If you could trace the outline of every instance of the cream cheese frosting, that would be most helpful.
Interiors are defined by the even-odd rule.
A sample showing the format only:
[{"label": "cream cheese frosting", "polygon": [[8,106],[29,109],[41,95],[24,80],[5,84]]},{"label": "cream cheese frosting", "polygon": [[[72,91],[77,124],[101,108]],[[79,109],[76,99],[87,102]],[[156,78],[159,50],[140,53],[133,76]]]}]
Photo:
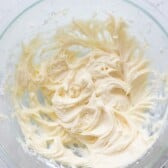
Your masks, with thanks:
[{"label": "cream cheese frosting", "polygon": [[69,24],[57,30],[55,34],[47,41],[42,35],[38,35],[28,43],[23,45],[22,55],[16,69],[16,79],[14,87],[14,100],[16,115],[28,146],[38,153],[46,157],[71,166],[78,166],[98,168],[113,168],[124,167],[133,162],[144,154],[154,141],[154,137],[148,135],[142,128],[147,119],[146,114],[151,108],[153,104],[153,97],[148,85],[150,72],[149,63],[139,46],[134,37],[128,35],[127,26],[123,20],[117,20],[112,17],[103,21],[94,19],[88,20],[76,20]]},{"label": "cream cheese frosting", "polygon": [[5,116],[2,114],[0,114],[0,121],[5,119]]}]

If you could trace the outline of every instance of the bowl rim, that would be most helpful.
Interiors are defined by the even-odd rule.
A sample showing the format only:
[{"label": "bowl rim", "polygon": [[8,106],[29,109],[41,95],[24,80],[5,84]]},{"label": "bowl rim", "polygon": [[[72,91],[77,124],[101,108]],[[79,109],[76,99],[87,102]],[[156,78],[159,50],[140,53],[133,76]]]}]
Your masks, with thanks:
[{"label": "bowl rim", "polygon": [[[144,0],[136,0],[136,2],[133,0],[122,0],[122,2],[124,2],[136,8],[146,15],[148,17],[157,25],[167,38],[168,38],[168,24],[166,24],[166,19],[162,13],[155,9],[158,9],[156,8],[148,2],[147,2]],[[7,25],[0,33],[0,39],[1,41],[6,34],[9,29],[12,28],[12,27],[19,18],[26,13],[31,9],[33,8],[44,1],[46,0],[36,0],[35,2],[28,6],[19,13],[12,19],[11,19]],[[150,11],[152,12],[149,12]]]}]

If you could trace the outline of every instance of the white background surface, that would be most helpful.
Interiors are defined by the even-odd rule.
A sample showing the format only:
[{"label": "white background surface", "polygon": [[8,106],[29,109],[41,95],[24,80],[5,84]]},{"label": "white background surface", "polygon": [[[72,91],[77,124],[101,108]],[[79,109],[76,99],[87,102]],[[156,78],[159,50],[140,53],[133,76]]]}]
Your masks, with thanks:
[{"label": "white background surface", "polygon": [[[24,9],[28,6],[32,4],[34,2],[38,0],[0,0],[0,33],[1,33],[13,18],[17,15]],[[154,7],[162,13],[163,17],[165,17],[167,20],[168,22],[168,0],[141,0],[147,2],[154,6]],[[0,161],[0,168],[5,168],[3,164]],[[165,165],[165,168],[168,168],[168,163],[166,167]]]}]

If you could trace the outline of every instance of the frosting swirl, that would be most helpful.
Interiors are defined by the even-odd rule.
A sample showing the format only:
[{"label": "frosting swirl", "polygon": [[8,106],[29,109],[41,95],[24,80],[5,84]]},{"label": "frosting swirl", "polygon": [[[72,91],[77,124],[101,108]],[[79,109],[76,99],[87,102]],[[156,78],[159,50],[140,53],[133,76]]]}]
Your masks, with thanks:
[{"label": "frosting swirl", "polygon": [[[89,166],[98,168],[102,168],[122,167],[134,161],[144,153],[152,141],[142,130],[142,126],[146,119],[145,114],[152,106],[153,102],[153,98],[149,92],[147,84],[150,71],[148,63],[137,44],[136,40],[127,33],[126,25],[123,20],[118,21],[111,17],[104,21],[94,19],[86,21],[79,20],[57,30],[54,36],[46,43],[42,36],[37,36],[27,44],[23,46],[23,52],[16,71],[16,81],[14,90],[16,113],[27,144],[37,152],[51,159],[77,166]],[[79,145],[75,150],[80,149],[77,154],[71,149],[74,144]],[[40,61],[35,62],[37,55]],[[46,54],[48,58],[43,58]]]}]

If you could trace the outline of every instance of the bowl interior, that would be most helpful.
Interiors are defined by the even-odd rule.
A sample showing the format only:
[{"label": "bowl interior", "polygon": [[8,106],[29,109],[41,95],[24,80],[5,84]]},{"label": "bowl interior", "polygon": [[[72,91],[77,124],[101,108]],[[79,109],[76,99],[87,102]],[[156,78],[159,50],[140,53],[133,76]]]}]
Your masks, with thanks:
[{"label": "bowl interior", "polygon": [[[168,72],[167,56],[168,54],[168,34],[166,31],[166,25],[162,25],[161,21],[161,17],[158,12],[156,17],[150,14],[155,10],[142,1],[138,1],[120,0],[106,0],[104,3],[104,0],[84,0],[86,1],[78,0],[53,0],[45,1],[41,0],[36,2],[25,10],[13,20],[0,36],[0,54],[2,63],[0,67],[0,108],[3,114],[8,115],[8,119],[1,122],[0,129],[0,157],[7,166],[13,168],[23,168],[35,167],[46,168],[52,166],[52,163],[48,162],[44,164],[44,160],[39,158],[38,161],[33,153],[34,152],[25,152],[26,149],[20,145],[19,139],[22,139],[20,130],[15,120],[11,116],[12,112],[12,106],[9,106],[9,101],[3,93],[4,84],[7,77],[11,78],[15,77],[13,73],[21,50],[21,42],[24,40],[28,40],[36,34],[50,31],[51,32],[59,27],[72,21],[72,19],[88,19],[92,17],[96,17],[100,19],[105,19],[108,15],[112,15],[118,18],[123,18],[128,24],[130,33],[135,36],[141,43],[141,44],[145,49],[145,56],[149,58],[152,62],[151,66],[156,70],[160,72]],[[166,145],[165,139],[167,138],[163,131],[158,141],[150,152],[136,164],[131,165],[134,167],[143,167],[152,168],[160,166],[165,159],[164,157],[167,151],[168,145]],[[166,113],[166,106],[164,109],[159,109]],[[163,130],[167,130],[166,124]],[[54,164],[56,168],[58,165]]]}]

